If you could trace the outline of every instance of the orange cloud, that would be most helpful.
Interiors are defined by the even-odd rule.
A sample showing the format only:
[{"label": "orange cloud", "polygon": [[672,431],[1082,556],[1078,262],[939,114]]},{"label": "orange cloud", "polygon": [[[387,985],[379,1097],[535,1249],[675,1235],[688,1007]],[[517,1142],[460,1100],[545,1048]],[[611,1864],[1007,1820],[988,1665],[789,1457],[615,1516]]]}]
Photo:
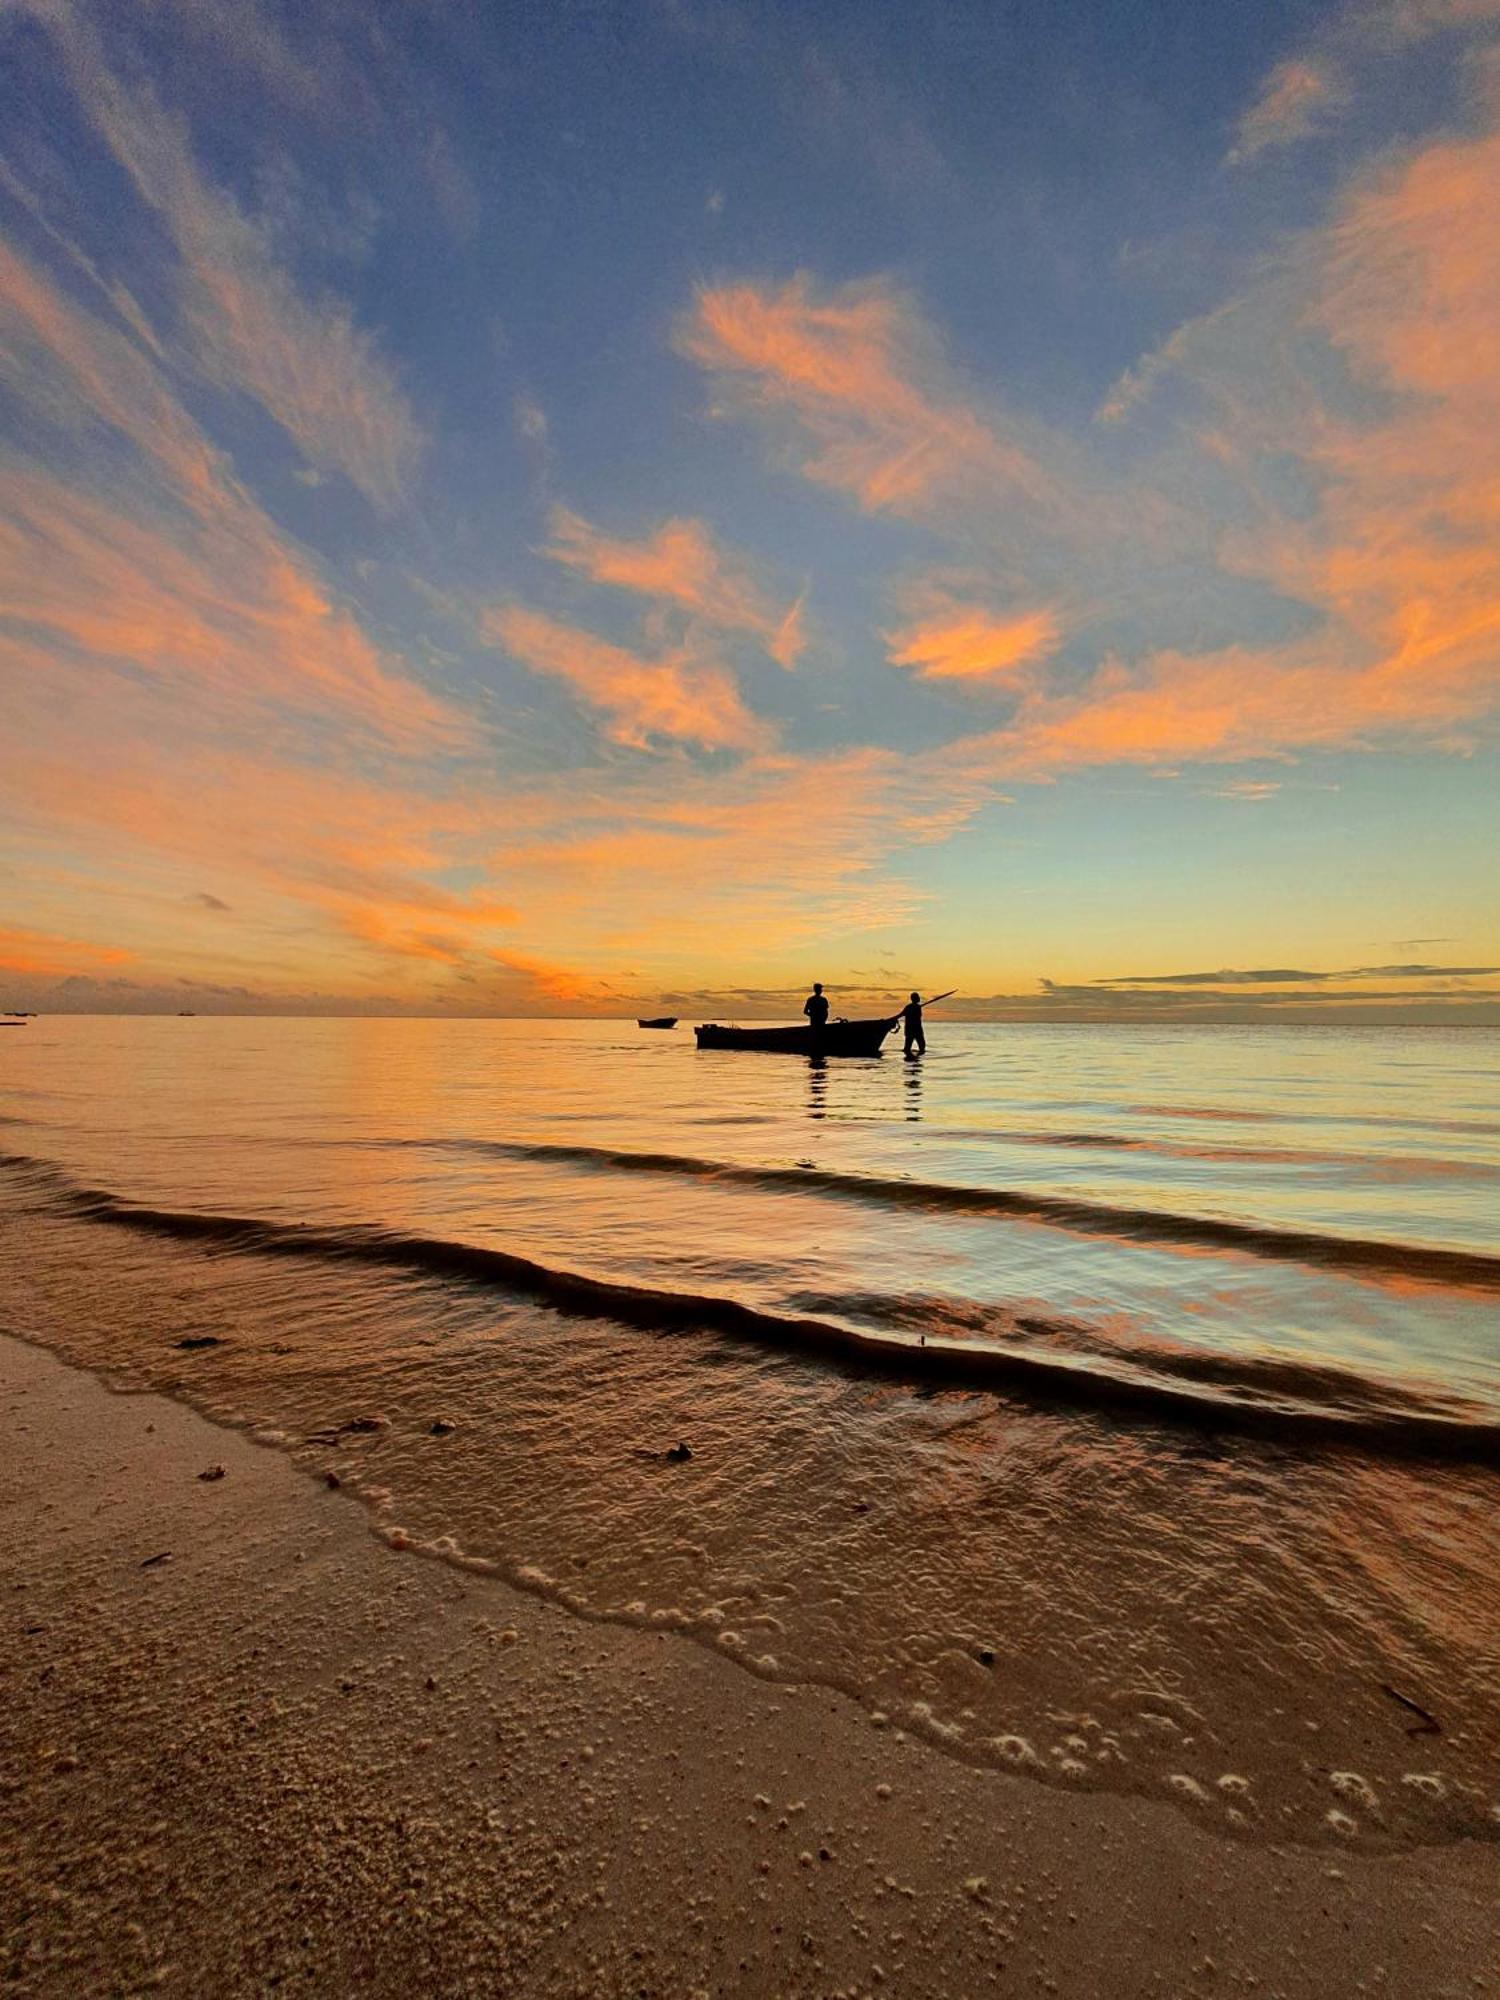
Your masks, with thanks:
[{"label": "orange cloud", "polygon": [[771,604],[746,573],[719,549],[703,523],[688,519],[670,519],[643,542],[608,538],[572,511],[554,508],[549,523],[552,539],[545,552],[554,559],[587,575],[591,580],[677,604],[714,627],[752,632],[778,664],[791,668],[803,647],[799,602],[784,611]]},{"label": "orange cloud", "polygon": [[1500,19],[1500,0],[1348,0],[1346,5],[1333,8],[1301,51],[1275,65],[1239,123],[1236,142],[1228,156],[1229,164],[1247,164],[1268,150],[1321,133],[1335,115],[1347,106],[1370,65],[1438,35],[1481,29]]},{"label": "orange cloud", "polygon": [[[146,351],[109,322],[70,303],[5,242],[0,239],[0,377],[15,395],[87,435],[107,434],[122,439],[192,512],[216,506],[225,486],[223,460],[171,394],[153,358],[154,338],[146,328],[137,334]],[[127,317],[134,326],[137,316],[132,301]]]},{"label": "orange cloud", "polygon": [[[168,706],[155,688],[104,688],[95,702],[99,730],[70,727],[67,718],[87,697],[88,679],[65,667],[48,678],[47,699],[19,711],[19,739],[0,740],[0,792],[33,857],[60,839],[64,852],[107,850],[110,881],[125,882],[145,868],[148,880],[198,878],[206,867],[226,890],[233,912],[206,943],[198,926],[181,921],[181,897],[150,896],[156,934],[176,966],[227,968],[240,955],[246,974],[260,984],[279,973],[363,991],[377,978],[430,992],[432,972],[488,965],[503,933],[518,930],[521,916],[478,865],[500,815],[524,828],[538,807],[471,798],[433,778],[424,786],[389,772],[378,781],[327,768],[306,768],[243,752],[186,745],[171,736]],[[457,891],[434,877],[456,866],[479,880],[473,890]]]},{"label": "orange cloud", "polygon": [[805,594],[792,603],[768,638],[766,649],[775,662],[790,671],[795,665],[806,644],[804,625]]},{"label": "orange cloud", "polygon": [[[1306,612],[1304,632],[1268,645],[1245,642],[1198,654],[1165,647],[1134,662],[1111,658],[1081,690],[1028,689],[1011,726],[967,747],[1002,771],[1034,773],[1109,761],[1225,760],[1417,738],[1453,742],[1500,701],[1500,267],[1487,250],[1500,236],[1500,133],[1429,144],[1363,178],[1338,204],[1329,222],[1233,307],[1184,329],[1134,379],[1156,386],[1182,375],[1215,405],[1214,447],[1255,499],[1253,523],[1226,537],[1221,554],[1227,570],[1264,583]],[[1317,504],[1286,515],[1277,502],[1287,463],[1303,467]],[[1365,404],[1358,418],[1327,391],[1331,349]],[[1323,345],[1316,366],[1286,367],[1282,357],[1295,342]]]},{"label": "orange cloud", "polygon": [[1500,18],[1500,0],[1386,0],[1385,8],[1375,10],[1375,21],[1380,21],[1382,13],[1395,33],[1404,39],[1417,40],[1444,30],[1482,25]]},{"label": "orange cloud", "polygon": [[1060,628],[1054,612],[1045,608],[1008,618],[997,617],[983,606],[937,603],[928,615],[886,636],[893,665],[912,667],[921,678],[1003,688],[1015,686],[1025,675],[1025,670],[1054,653],[1061,640]]},{"label": "orange cloud", "polygon": [[764,750],[773,742],[773,730],[744,706],[732,676],[721,666],[684,646],[654,661],[518,605],[490,609],[480,622],[483,635],[533,671],[560,679],[607,719],[610,739],[641,750],[660,740],[694,744],[709,750]]},{"label": "orange cloud", "polygon": [[861,746],[816,757],[767,756],[713,774],[681,766],[668,792],[653,773],[627,791],[599,798],[576,794],[571,815],[542,823],[529,835],[507,838],[495,858],[517,890],[546,900],[556,922],[596,948],[675,953],[700,963],[708,956],[737,962],[805,940],[907,921],[921,904],[921,896],[886,871],[883,864],[901,849],[941,840],[966,820],[994,786],[951,769],[944,751],[917,757]]},{"label": "orange cloud", "polygon": [[[685,761],[614,774],[571,772],[506,789],[410,770],[373,779],[202,747],[187,758],[169,735],[167,700],[153,687],[108,689],[98,729],[81,737],[62,720],[87,682],[61,675],[20,715],[17,735],[0,739],[0,790],[33,858],[55,840],[65,853],[108,852],[110,882],[124,884],[140,872],[169,889],[210,876],[234,911],[205,943],[201,926],[181,915],[167,962],[176,969],[294,992],[403,995],[417,1007],[456,995],[465,1005],[534,1008],[605,1005],[603,989],[568,967],[649,956],[738,963],[796,942],[908,919],[919,899],[882,865],[904,846],[943,839],[993,787],[969,782],[938,752],[923,760],[866,748],[809,758],[764,756],[709,773]],[[521,983],[526,965],[551,967],[559,984]],[[477,885],[460,893],[437,878],[458,876]],[[155,899],[182,913],[180,894]]]},{"label": "orange cloud", "polygon": [[1256,101],[1240,120],[1236,145],[1229,156],[1231,163],[1244,164],[1256,158],[1267,149],[1292,143],[1320,131],[1330,115],[1347,101],[1348,90],[1342,79],[1327,62],[1313,57],[1287,60],[1272,71]]},{"label": "orange cloud", "polygon": [[126,950],[24,929],[0,927],[0,969],[16,974],[67,975],[79,972],[91,972],[128,962],[133,955]]},{"label": "orange cloud", "polygon": [[703,289],[676,336],[680,351],[714,375],[731,404],[788,424],[805,476],[850,493],[866,511],[911,514],[984,488],[1055,505],[1056,484],[1030,452],[943,387],[931,340],[910,303],[887,283],[849,285],[818,296],[805,275],[778,287],[745,283]]},{"label": "orange cloud", "polygon": [[206,379],[255,399],[316,467],[342,472],[378,506],[392,502],[416,461],[422,438],[405,398],[369,335],[357,327],[346,304],[329,297],[309,301],[275,258],[265,233],[199,171],[183,128],[139,81],[128,83],[109,68],[96,35],[68,0],[54,0],[36,10],[57,40],[82,109],[145,200],[163,220],[177,249],[180,304],[193,360]]},{"label": "orange cloud", "polygon": [[411,890],[378,900],[318,891],[305,884],[302,894],[331,908],[340,926],[348,935],[388,953],[452,965],[465,962],[477,948],[485,949],[482,933],[501,925],[515,925],[518,914],[511,906],[482,899],[472,902],[449,896],[424,884],[419,894]]},{"label": "orange cloud", "polygon": [[0,474],[0,590],[10,616],[94,659],[104,672],[147,673],[223,716],[258,707],[286,709],[306,722],[331,720],[405,751],[456,745],[469,733],[468,719],[380,654],[350,615],[335,605],[308,563],[255,504],[173,394],[151,352],[107,320],[67,300],[11,249],[0,242],[0,379],[42,424],[58,425],[95,448],[86,455],[56,453],[68,476],[13,458]]},{"label": "orange cloud", "polygon": [[202,725],[214,709],[222,719],[260,705],[312,721],[328,718],[407,752],[456,744],[469,732],[461,713],[383,660],[351,615],[337,608],[305,564],[247,503],[231,506],[225,519],[193,526],[144,504],[124,508],[67,487],[36,469],[0,474],[0,569],[8,613],[93,659],[102,672],[146,673],[194,698]]}]

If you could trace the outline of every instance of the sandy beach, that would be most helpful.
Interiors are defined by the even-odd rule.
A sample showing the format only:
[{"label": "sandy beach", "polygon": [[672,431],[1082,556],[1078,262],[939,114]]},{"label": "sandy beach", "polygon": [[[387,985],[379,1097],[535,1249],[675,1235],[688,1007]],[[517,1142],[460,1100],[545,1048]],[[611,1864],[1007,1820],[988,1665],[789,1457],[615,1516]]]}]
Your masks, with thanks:
[{"label": "sandy beach", "polygon": [[298,1472],[286,1457],[156,1395],[123,1394],[31,1347],[0,1344],[3,1587],[0,1840],[4,1986],[17,1995],[397,1991],[652,1995],[1035,1992],[1126,1997],[1234,1990],[1286,1996],[1467,1995],[1495,1990],[1500,1934],[1496,1848],[1473,1843],[1383,1856],[1223,1840],[1176,1803],[1084,1796],[962,1766],[825,1691],[778,1688],[674,1636],[602,1625],[380,1540],[359,1504]]}]

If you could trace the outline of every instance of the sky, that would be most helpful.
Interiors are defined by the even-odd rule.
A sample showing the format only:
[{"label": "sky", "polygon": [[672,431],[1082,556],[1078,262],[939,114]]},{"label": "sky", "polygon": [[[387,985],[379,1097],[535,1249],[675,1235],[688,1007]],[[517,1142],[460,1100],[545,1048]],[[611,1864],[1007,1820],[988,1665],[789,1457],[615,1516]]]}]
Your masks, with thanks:
[{"label": "sky", "polygon": [[547,6],[433,0],[0,0],[0,1006],[75,1011],[785,1015],[820,977],[844,1012],[950,986],[974,1019],[1500,1022],[1500,0],[1024,1],[555,0]]}]

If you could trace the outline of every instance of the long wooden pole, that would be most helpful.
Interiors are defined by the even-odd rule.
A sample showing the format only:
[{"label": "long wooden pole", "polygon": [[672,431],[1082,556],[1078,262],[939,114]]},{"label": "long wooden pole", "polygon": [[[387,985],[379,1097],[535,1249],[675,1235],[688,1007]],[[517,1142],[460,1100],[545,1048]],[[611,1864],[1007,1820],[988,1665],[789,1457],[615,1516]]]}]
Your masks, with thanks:
[{"label": "long wooden pole", "polygon": [[[948,989],[948,990],[921,1003],[924,1009],[929,1006],[935,1005],[956,993],[959,989]],[[899,1011],[889,1019],[893,1022],[901,1019],[905,1009]]]}]

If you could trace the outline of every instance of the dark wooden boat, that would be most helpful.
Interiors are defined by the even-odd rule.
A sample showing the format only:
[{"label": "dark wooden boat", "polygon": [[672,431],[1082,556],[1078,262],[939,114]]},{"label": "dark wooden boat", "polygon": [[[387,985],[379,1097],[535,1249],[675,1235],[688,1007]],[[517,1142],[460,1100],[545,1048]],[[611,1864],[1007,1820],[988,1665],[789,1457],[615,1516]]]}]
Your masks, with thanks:
[{"label": "dark wooden boat", "polygon": [[695,1027],[697,1048],[788,1053],[805,1057],[865,1057],[879,1055],[884,1038],[891,1033],[898,1017],[832,1021],[818,1031],[808,1026],[770,1027],[739,1027],[708,1024]]},{"label": "dark wooden boat", "polygon": [[678,1017],[637,1018],[637,1026],[641,1029],[672,1029],[677,1025]]}]

